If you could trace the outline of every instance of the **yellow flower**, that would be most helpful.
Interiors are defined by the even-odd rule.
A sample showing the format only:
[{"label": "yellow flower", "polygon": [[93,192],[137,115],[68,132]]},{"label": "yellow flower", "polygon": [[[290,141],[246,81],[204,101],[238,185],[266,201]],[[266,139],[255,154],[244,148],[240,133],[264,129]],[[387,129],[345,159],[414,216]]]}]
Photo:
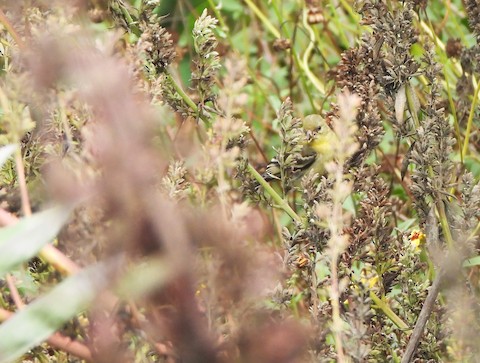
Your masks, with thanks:
[{"label": "yellow flower", "polygon": [[423,232],[419,231],[412,231],[409,237],[409,239],[416,252],[420,252],[426,241],[426,236]]}]

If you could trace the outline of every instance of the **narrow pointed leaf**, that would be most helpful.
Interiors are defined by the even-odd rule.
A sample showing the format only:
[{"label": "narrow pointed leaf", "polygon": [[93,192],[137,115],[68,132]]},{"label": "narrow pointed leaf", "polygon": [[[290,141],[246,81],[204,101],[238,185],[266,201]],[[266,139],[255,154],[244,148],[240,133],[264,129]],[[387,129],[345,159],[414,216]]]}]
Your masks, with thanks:
[{"label": "narrow pointed leaf", "polygon": [[22,218],[19,222],[11,226],[5,227],[0,229],[0,277],[22,263],[27,261],[36,255],[43,247],[54,239],[69,217],[70,208],[64,207],[56,207],[45,211],[37,213],[29,217]]},{"label": "narrow pointed leaf", "polygon": [[471,267],[480,265],[480,256],[476,256],[468,259],[463,263],[463,267]]},{"label": "narrow pointed leaf", "polygon": [[0,148],[0,167],[3,166],[8,159],[13,153],[16,150],[17,146],[16,144],[10,144]]},{"label": "narrow pointed leaf", "polygon": [[0,325],[0,363],[5,363],[14,361],[31,349],[44,341],[78,313],[84,311],[92,302],[99,292],[106,287],[106,265],[98,265],[82,271],[76,275],[68,278],[54,288],[47,294],[31,304]]},{"label": "narrow pointed leaf", "polygon": [[402,124],[404,121],[404,112],[407,99],[406,96],[405,90],[405,86],[403,84],[400,89],[397,92],[395,98],[395,113],[396,119],[399,124]]},{"label": "narrow pointed leaf", "polygon": [[415,91],[411,85],[410,82],[407,82],[406,85],[405,93],[407,98],[408,106],[411,115],[415,122],[415,126],[417,127],[421,124],[418,117],[418,113],[420,109],[420,103],[418,99],[417,95]]}]

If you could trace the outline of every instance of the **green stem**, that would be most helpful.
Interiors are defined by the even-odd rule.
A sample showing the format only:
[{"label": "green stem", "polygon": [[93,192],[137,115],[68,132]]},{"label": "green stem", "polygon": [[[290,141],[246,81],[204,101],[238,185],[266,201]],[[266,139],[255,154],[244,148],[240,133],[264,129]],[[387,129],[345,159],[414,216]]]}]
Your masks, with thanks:
[{"label": "green stem", "polygon": [[[208,0],[208,2],[220,24],[224,31],[229,44],[232,49],[236,48],[230,34],[230,30],[228,27],[222,14],[218,9],[213,0]],[[259,81],[257,76],[248,63],[246,67],[248,73],[252,80],[259,90],[263,96],[268,102],[273,111],[277,111],[275,107],[272,103],[268,92],[265,91]]]},{"label": "green stem", "polygon": [[331,20],[332,20],[335,27],[338,31],[338,37],[339,35],[341,45],[345,48],[348,48],[350,45],[347,37],[345,31],[346,25],[344,21],[343,23],[338,15],[340,11],[339,10],[333,0],[329,2],[330,7],[332,10],[330,14],[331,14]]},{"label": "green stem", "polygon": [[480,230],[480,222],[479,222],[471,234],[469,235],[468,240],[470,240],[474,238]]},{"label": "green stem", "polygon": [[[427,34],[443,53],[446,53],[446,47],[444,43],[439,39],[433,30],[433,26],[428,24],[424,21],[423,20],[419,22],[421,26],[425,32]],[[453,68],[453,70],[456,76],[459,77],[463,74],[461,66],[458,61],[452,60]]]},{"label": "green stem", "polygon": [[354,24],[358,24],[360,19],[360,17],[358,13],[354,11],[351,5],[345,0],[340,0],[340,2],[342,6],[349,15],[353,21]]},{"label": "green stem", "polygon": [[277,38],[281,38],[281,34],[280,33],[273,25],[270,21],[254,3],[250,0],[244,0],[244,1],[247,5],[254,13],[260,20],[264,25],[268,31]]},{"label": "green stem", "polygon": [[480,89],[480,84],[479,82],[476,86],[475,92],[470,109],[470,111],[466,130],[464,142],[462,152],[464,158],[468,150],[469,137],[470,137],[473,122],[473,118],[475,110],[477,104],[477,100]]},{"label": "green stem", "polygon": [[[312,109],[316,109],[314,98],[312,94],[311,88],[307,84],[307,72],[304,68],[302,61],[298,53],[295,48],[295,39],[291,36],[289,31],[287,27],[283,25],[282,29],[284,38],[292,40],[292,45],[289,51],[290,51],[294,61],[296,68],[299,69],[298,74],[304,91],[308,98],[311,105]],[[277,2],[272,2],[272,6],[277,16],[278,22],[285,25],[286,21],[282,17],[280,11],[277,6]],[[323,94],[324,94],[315,82],[311,79],[313,86],[319,90]],[[280,33],[281,37],[283,35]]]},{"label": "green stem", "polygon": [[452,250],[454,245],[452,236],[448,221],[446,214],[445,209],[443,202],[441,198],[438,198],[437,207],[440,219],[440,223],[442,227],[442,229],[444,233],[447,246],[450,250]]},{"label": "green stem", "polygon": [[373,292],[371,291],[370,293],[370,297],[374,303],[375,303],[377,308],[383,311],[388,318],[399,328],[403,330],[409,330],[410,328],[398,315],[394,313],[392,309],[381,299]]},{"label": "green stem", "polygon": [[215,16],[218,20],[220,24],[220,25],[225,31],[226,36],[230,39],[228,40],[231,41],[230,36],[230,32],[226,23],[223,17],[216,4],[215,4],[213,0],[208,0],[208,3],[210,6],[215,15]]},{"label": "green stem", "polygon": [[280,196],[258,172],[249,164],[247,165],[248,170],[265,190],[268,193],[281,209],[282,209],[296,222],[301,223],[301,219],[284,199],[283,200]]},{"label": "green stem", "polygon": [[[440,193],[436,193],[434,197],[434,201],[437,211],[439,215],[440,222],[446,241],[447,245],[450,250],[453,248],[453,239],[446,214],[442,198],[441,199]],[[434,175],[432,166],[428,166],[428,174],[433,181]]]},{"label": "green stem", "polygon": [[198,113],[198,107],[184,91],[180,86],[175,80],[171,73],[167,70],[167,75],[171,81],[174,87],[177,92],[192,110],[196,113]]},{"label": "green stem", "polygon": [[416,96],[415,94],[415,90],[411,85],[410,81],[407,81],[405,85],[405,90],[407,101],[408,107],[411,115],[415,123],[415,125],[417,129],[420,127],[420,123],[416,107],[415,100]]},{"label": "green stem", "polygon": [[296,51],[295,51],[292,46],[291,52],[292,51],[294,61],[296,66],[302,70],[303,70],[303,72],[299,72],[300,82],[301,80],[302,85],[311,105],[312,109],[316,109],[314,98],[311,92],[311,87],[308,87],[306,80],[305,70],[303,68],[302,64]]},{"label": "green stem", "polygon": [[[454,127],[457,140],[457,145],[461,145],[462,144],[461,139],[461,135],[460,130],[457,113],[455,104],[453,100],[452,94],[450,91],[450,87],[446,70],[444,67],[444,76],[447,88],[447,92],[449,103],[450,108],[454,118]],[[463,152],[460,147],[459,147],[461,161],[462,165],[464,161],[464,156]]]},{"label": "green stem", "polygon": [[[244,0],[244,1],[264,25],[267,30],[274,36],[277,38],[282,38],[281,33],[276,29],[272,23],[262,12],[251,0]],[[313,109],[316,109],[313,97],[310,90],[306,83],[305,70],[299,56],[295,50],[293,45],[290,50],[292,54],[296,67],[302,70],[304,72],[299,72],[299,76],[310,103]],[[315,88],[319,90],[323,95],[322,88],[318,83],[312,82]],[[288,31],[283,27],[286,38],[290,39]],[[281,16],[277,10],[277,17]],[[316,78],[313,74],[311,75]]]},{"label": "green stem", "polygon": [[314,48],[315,40],[315,34],[312,29],[309,25],[307,21],[307,13],[305,9],[302,15],[303,21],[303,25],[307,31],[309,36],[309,43],[304,53],[302,58],[302,62],[300,62],[301,67],[304,71],[307,77],[311,82],[314,86],[321,94],[323,97],[325,94],[325,87],[322,81],[317,78],[310,69],[308,64],[311,53]]},{"label": "green stem", "polygon": [[173,86],[177,92],[182,98],[189,107],[193,110],[195,114],[197,114],[200,119],[205,122],[205,123],[208,128],[211,127],[211,121],[203,115],[202,116],[199,112],[198,106],[193,101],[185,92],[182,88],[175,80],[170,71],[167,68],[166,72],[167,78],[168,76],[171,81]]}]

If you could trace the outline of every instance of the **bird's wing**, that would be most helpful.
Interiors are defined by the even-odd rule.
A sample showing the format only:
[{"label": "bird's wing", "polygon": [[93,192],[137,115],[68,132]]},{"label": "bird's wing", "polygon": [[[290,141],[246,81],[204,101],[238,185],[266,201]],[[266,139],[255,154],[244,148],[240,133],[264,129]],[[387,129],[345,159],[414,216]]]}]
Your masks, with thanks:
[{"label": "bird's wing", "polygon": [[[316,152],[310,149],[311,150],[304,150],[300,158],[296,159],[294,163],[290,166],[290,170],[289,176],[295,178],[301,176],[303,172],[309,168],[315,161],[317,157]],[[268,165],[265,172],[262,176],[267,182],[273,180],[280,180],[281,175],[279,163],[277,159],[273,158]]]}]

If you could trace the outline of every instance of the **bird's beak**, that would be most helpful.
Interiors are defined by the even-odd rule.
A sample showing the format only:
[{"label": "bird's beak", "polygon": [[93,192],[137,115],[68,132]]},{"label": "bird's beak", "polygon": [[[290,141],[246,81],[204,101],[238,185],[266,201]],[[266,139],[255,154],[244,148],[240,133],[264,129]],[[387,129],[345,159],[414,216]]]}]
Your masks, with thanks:
[{"label": "bird's beak", "polygon": [[313,131],[311,130],[307,130],[306,133],[306,139],[307,143],[311,142],[314,138],[314,136],[315,136]]}]

